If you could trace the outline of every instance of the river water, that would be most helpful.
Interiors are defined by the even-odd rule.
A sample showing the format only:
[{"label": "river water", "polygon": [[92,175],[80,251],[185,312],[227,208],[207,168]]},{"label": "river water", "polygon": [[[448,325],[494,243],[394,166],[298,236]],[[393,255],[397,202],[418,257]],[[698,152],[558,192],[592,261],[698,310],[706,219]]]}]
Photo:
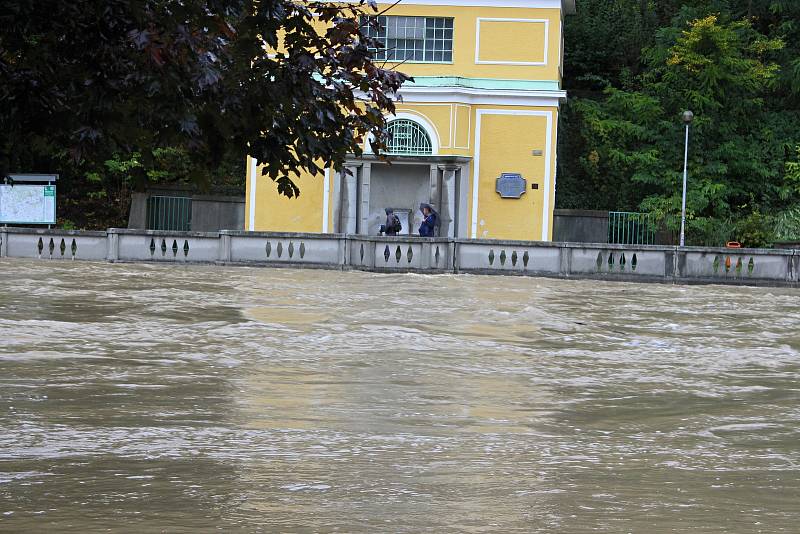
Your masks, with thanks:
[{"label": "river water", "polygon": [[798,532],[800,523],[800,296],[798,290],[625,284],[509,277],[390,275],[326,271],[0,260],[0,532],[214,532]]}]

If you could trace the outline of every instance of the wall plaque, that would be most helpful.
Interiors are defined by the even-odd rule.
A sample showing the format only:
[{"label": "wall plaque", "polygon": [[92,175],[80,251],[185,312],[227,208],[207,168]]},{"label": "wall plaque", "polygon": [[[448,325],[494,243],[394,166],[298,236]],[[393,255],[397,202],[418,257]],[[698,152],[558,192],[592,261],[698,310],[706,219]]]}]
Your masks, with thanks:
[{"label": "wall plaque", "polygon": [[496,192],[503,198],[520,198],[526,192],[527,184],[526,180],[518,173],[502,173],[496,181]]}]

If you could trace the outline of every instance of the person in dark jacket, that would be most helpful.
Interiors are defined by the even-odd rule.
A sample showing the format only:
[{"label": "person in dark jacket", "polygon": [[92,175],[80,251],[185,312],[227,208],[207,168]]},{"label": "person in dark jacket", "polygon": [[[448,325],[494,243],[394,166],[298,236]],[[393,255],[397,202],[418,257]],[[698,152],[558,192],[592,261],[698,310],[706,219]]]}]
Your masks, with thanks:
[{"label": "person in dark jacket", "polygon": [[393,212],[392,208],[386,208],[385,211],[386,215],[386,219],[385,224],[381,225],[379,230],[380,234],[384,234],[388,236],[396,236],[402,229],[402,225],[399,218]]},{"label": "person in dark jacket", "polygon": [[419,235],[422,237],[434,237],[438,219],[438,215],[434,209],[428,204],[424,203],[420,205],[420,209],[423,215],[423,221],[420,226],[419,231]]}]

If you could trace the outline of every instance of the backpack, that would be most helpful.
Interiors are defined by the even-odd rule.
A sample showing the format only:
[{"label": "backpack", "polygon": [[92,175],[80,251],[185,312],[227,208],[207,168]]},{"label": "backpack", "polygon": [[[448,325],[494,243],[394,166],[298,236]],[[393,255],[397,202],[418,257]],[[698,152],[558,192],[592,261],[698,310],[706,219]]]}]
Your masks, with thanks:
[{"label": "backpack", "polygon": [[400,220],[398,216],[397,215],[393,215],[393,223],[394,229],[396,233],[400,233],[402,230],[402,225]]}]

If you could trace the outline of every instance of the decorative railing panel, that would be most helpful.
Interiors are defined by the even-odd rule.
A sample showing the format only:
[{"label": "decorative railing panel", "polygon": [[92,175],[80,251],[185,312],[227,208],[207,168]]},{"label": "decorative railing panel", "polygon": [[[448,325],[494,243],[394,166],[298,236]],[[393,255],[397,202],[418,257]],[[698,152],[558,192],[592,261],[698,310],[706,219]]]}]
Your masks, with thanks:
[{"label": "decorative railing panel", "polygon": [[668,248],[659,249],[653,248],[642,248],[634,246],[624,247],[589,247],[571,247],[564,249],[570,252],[569,269],[570,274],[581,275],[619,275],[661,277],[667,276],[672,270],[672,249]]},{"label": "decorative railing panel", "polygon": [[784,250],[753,250],[719,249],[698,251],[691,249],[681,253],[679,261],[679,270],[682,278],[699,278],[704,279],[745,281],[749,279],[756,280],[792,280],[794,276],[793,270],[793,252]]},{"label": "decorative railing panel", "polygon": [[328,236],[317,234],[252,234],[238,233],[223,233],[230,236],[230,254],[229,261],[238,262],[297,263],[324,265],[329,264],[337,265],[341,263],[341,250],[344,245],[339,236]]},{"label": "decorative railing panel", "polygon": [[469,272],[516,271],[522,273],[533,273],[557,275],[560,271],[562,250],[558,244],[533,246],[531,243],[494,241],[489,242],[471,241],[458,241],[456,245],[457,257],[456,264],[459,271]]},{"label": "decorative railing panel", "polygon": [[46,230],[34,230],[20,231],[15,228],[4,231],[1,238],[7,242],[3,245],[4,255],[11,257],[32,258],[54,260],[104,260],[107,256],[107,232],[89,232]]},{"label": "decorative railing panel", "polygon": [[356,268],[381,271],[414,271],[431,272],[452,271],[452,265],[450,247],[452,241],[447,239],[426,239],[411,237],[394,237],[348,236],[348,244],[349,252],[348,256],[349,266]]},{"label": "decorative railing panel", "polygon": [[217,261],[219,257],[219,236],[215,233],[173,232],[116,230],[109,233],[118,240],[115,252],[117,256],[109,259],[124,261],[188,262],[210,262]]}]

